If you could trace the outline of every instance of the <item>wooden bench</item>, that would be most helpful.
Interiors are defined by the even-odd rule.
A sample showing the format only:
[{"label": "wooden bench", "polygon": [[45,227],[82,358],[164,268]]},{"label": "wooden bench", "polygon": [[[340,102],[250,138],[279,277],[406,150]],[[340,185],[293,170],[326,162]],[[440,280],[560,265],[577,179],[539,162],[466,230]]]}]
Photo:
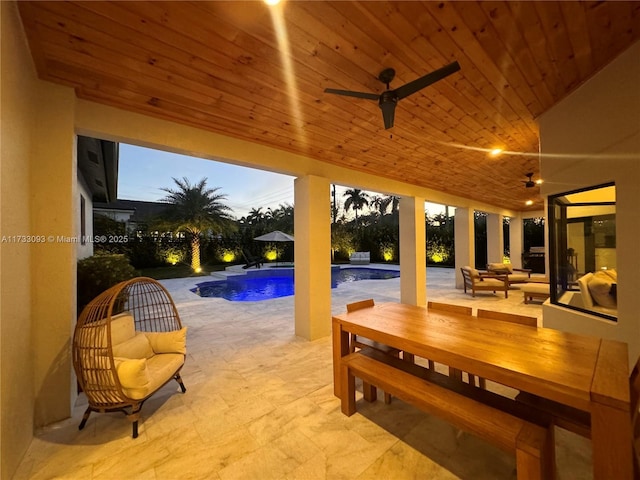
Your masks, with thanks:
[{"label": "wooden bench", "polygon": [[[349,416],[356,412],[355,391],[355,377],[362,378],[365,400],[374,400],[376,386],[428,413],[439,417],[461,429],[480,437],[509,453],[515,453],[518,479],[555,479],[555,462],[553,424],[548,417],[534,410],[530,412],[527,406],[485,390],[481,390],[419,366],[367,349],[342,357],[340,378],[342,395],[341,411]],[[532,414],[534,421],[523,420]],[[510,409],[519,415],[509,413]]]}]

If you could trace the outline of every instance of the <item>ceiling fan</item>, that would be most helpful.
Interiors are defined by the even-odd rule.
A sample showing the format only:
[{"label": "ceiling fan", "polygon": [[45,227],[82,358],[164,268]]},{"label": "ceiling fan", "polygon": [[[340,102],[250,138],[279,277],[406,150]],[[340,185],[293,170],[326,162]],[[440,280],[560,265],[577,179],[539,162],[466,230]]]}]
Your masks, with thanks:
[{"label": "ceiling fan", "polygon": [[378,95],[373,93],[359,92],[327,88],[324,91],[328,93],[372,100],[377,100],[382,111],[385,129],[393,128],[394,122],[395,107],[398,101],[413,94],[426,87],[460,70],[459,62],[455,61],[453,63],[432,72],[393,90],[390,89],[389,85],[395,76],[395,70],[392,68],[385,68],[377,77],[382,83],[386,84],[387,90]]},{"label": "ceiling fan", "polygon": [[527,181],[522,181],[525,185],[526,188],[532,188],[536,186],[536,181],[535,183],[532,179],[532,176],[535,174],[531,172],[524,175],[529,178],[528,179]]}]

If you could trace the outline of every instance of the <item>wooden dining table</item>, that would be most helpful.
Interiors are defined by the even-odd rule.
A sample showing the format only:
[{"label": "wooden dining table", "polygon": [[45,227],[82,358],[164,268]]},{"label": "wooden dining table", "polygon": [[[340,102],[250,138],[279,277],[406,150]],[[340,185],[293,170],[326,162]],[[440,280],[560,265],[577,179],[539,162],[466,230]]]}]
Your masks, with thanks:
[{"label": "wooden dining table", "polygon": [[626,343],[545,328],[538,328],[441,311],[429,310],[424,307],[395,303],[385,303],[334,316],[332,320],[334,383],[334,395],[341,397],[339,375],[341,357],[349,353],[350,334],[356,334],[412,354],[521,390],[591,413],[591,421],[594,479],[632,479],[633,474],[628,352]]}]

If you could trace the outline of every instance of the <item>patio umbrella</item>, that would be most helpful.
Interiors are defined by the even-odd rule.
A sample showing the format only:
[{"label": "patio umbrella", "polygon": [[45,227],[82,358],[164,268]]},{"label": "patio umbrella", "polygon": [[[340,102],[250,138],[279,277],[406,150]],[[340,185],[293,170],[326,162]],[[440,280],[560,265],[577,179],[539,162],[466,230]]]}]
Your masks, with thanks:
[{"label": "patio umbrella", "polygon": [[[294,242],[294,237],[280,231],[276,230],[260,236],[254,238],[254,240],[260,241],[271,242]],[[278,263],[276,260],[276,266]]]}]

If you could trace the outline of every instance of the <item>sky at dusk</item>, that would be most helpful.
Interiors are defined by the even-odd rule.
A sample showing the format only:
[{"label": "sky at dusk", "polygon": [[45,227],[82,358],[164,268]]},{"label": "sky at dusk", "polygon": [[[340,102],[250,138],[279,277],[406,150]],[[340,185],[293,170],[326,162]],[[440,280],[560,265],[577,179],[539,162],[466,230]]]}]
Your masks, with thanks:
[{"label": "sky at dusk", "polygon": [[191,184],[198,183],[203,177],[207,177],[207,186],[211,188],[219,187],[218,193],[227,194],[226,204],[232,208],[237,219],[245,215],[253,208],[263,207],[263,211],[270,207],[275,209],[281,204],[293,204],[294,194],[294,177],[218,162],[124,144],[120,144],[118,183],[118,199],[158,201],[167,195],[161,188],[178,188],[171,177],[181,179],[185,176]]},{"label": "sky at dusk", "polygon": [[[172,176],[179,179],[186,177],[192,185],[199,182],[203,177],[207,177],[207,186],[211,188],[219,187],[218,193],[227,194],[226,204],[231,207],[236,218],[244,217],[252,209],[262,207],[264,212],[269,208],[276,209],[282,204],[294,204],[294,177],[234,165],[120,143],[119,148],[118,198],[130,200],[159,201],[167,195],[161,188],[177,188]],[[426,203],[429,214],[440,213],[443,209],[441,205]],[[337,200],[343,205],[345,199],[342,195],[348,187],[336,186]],[[376,195],[375,191],[369,194]]]}]

